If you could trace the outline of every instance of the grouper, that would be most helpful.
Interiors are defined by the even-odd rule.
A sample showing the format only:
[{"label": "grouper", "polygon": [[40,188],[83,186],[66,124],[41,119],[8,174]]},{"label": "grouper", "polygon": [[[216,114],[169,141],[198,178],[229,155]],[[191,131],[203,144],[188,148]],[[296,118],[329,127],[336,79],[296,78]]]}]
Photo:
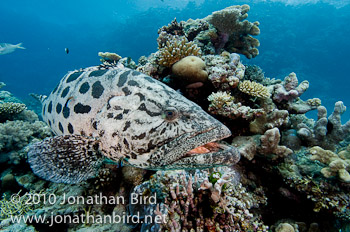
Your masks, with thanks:
[{"label": "grouper", "polygon": [[238,150],[231,146],[215,142],[231,136],[230,130],[220,122],[208,114],[199,106],[165,84],[137,71],[117,65],[104,66],[102,65],[69,72],[63,77],[58,85],[43,102],[42,115],[44,120],[51,128],[56,136],[44,140],[30,146],[28,154],[28,161],[34,173],[40,177],[47,180],[60,183],[78,183],[96,176],[103,161],[107,159],[117,162],[121,160],[129,165],[145,169],[156,170],[203,168],[224,165],[232,165],[238,162],[240,158]]}]

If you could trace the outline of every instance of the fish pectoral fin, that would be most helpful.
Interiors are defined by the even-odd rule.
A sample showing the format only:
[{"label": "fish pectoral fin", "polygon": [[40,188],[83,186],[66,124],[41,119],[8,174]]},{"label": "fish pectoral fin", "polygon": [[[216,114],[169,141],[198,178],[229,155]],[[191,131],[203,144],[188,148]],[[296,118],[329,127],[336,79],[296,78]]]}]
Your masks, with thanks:
[{"label": "fish pectoral fin", "polygon": [[62,135],[46,139],[30,146],[28,154],[28,161],[34,173],[43,179],[58,183],[75,184],[96,176],[103,160],[98,149],[99,145],[99,141],[96,139],[78,135]]}]

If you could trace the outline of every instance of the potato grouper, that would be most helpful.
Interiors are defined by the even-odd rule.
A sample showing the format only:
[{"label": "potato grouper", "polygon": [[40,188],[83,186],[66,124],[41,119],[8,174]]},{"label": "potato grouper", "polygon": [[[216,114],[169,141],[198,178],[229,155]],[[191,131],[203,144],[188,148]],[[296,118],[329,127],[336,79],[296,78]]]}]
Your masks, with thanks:
[{"label": "potato grouper", "polygon": [[201,168],[236,164],[240,158],[238,150],[233,147],[214,142],[232,135],[229,129],[204,111],[199,106],[164,84],[148,76],[136,71],[119,66],[96,66],[80,70],[72,71],[65,75],[57,86],[48,97],[43,100],[43,118],[53,130],[56,136],[31,145],[28,155],[28,160],[35,174],[47,180],[62,183],[77,183],[96,176],[99,168],[106,157],[114,161],[122,160],[133,166],[151,170]]}]

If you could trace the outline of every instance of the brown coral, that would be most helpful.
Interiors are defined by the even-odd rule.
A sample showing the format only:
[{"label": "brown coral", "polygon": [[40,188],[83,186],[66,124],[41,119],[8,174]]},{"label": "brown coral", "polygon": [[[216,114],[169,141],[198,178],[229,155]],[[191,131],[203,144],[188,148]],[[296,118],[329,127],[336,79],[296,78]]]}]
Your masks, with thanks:
[{"label": "brown coral", "polygon": [[178,40],[176,39],[169,41],[166,42],[166,46],[162,48],[159,50],[158,63],[159,65],[167,67],[170,67],[175,63],[181,59],[187,56],[199,56],[201,53],[200,49],[197,45],[192,42],[188,42],[186,38],[182,36],[182,38]]}]

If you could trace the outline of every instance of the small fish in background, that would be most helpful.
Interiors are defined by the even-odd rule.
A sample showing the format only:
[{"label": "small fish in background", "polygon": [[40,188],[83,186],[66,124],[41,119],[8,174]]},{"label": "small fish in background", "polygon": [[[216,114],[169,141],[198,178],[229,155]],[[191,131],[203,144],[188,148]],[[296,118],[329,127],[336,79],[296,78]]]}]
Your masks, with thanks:
[{"label": "small fish in background", "polygon": [[24,49],[26,48],[22,47],[22,43],[19,43],[15,45],[7,43],[0,43],[0,55],[8,54],[13,52],[17,49]]},{"label": "small fish in background", "polygon": [[69,50],[70,49],[66,48],[65,49],[66,54],[69,54]]}]

